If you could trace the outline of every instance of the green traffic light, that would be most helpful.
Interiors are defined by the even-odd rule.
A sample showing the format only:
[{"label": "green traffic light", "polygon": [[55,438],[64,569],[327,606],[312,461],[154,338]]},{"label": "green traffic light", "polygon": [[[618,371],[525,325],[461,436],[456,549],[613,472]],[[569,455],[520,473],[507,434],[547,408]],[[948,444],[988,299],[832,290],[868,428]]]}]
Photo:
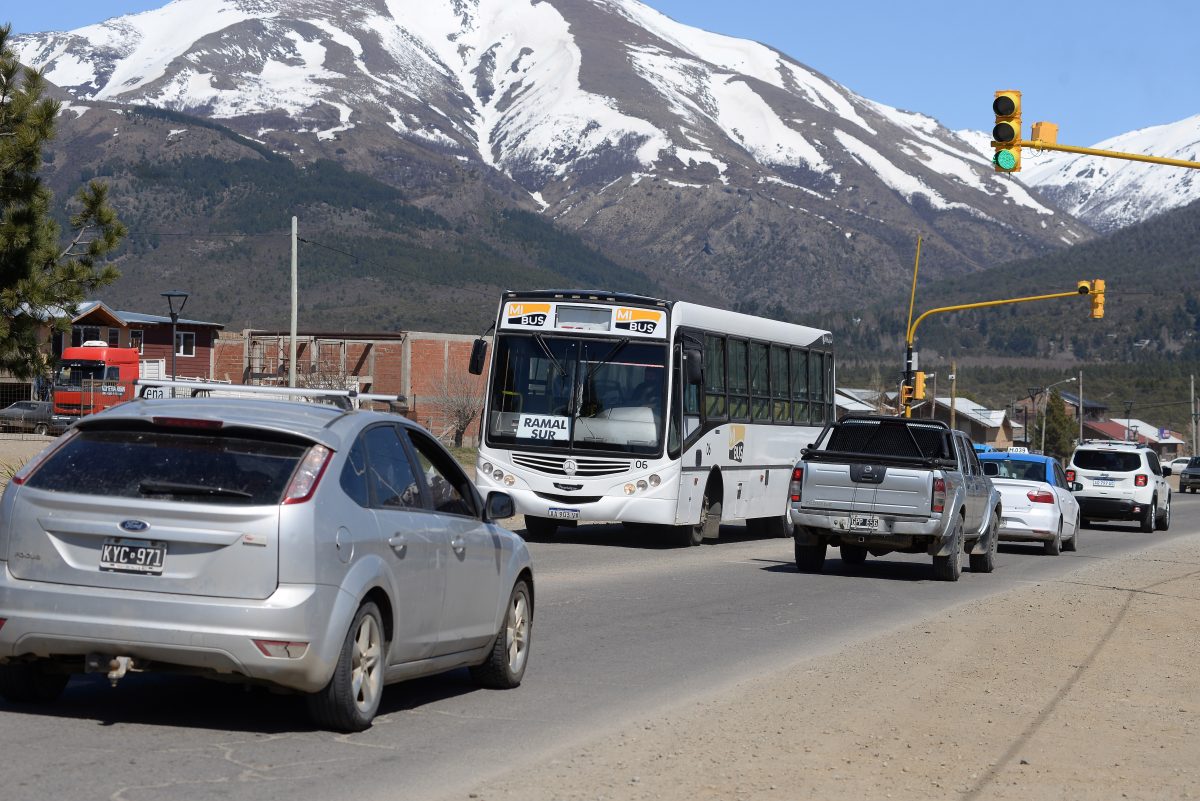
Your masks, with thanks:
[{"label": "green traffic light", "polygon": [[1011,171],[1016,167],[1017,161],[1016,155],[1010,150],[1000,150],[996,152],[993,160],[997,167],[1005,171]]}]

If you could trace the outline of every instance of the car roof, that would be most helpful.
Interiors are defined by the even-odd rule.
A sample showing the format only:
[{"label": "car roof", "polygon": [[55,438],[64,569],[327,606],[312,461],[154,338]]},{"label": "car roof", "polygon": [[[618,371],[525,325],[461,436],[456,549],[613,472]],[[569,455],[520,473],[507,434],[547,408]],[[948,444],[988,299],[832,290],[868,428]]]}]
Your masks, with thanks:
[{"label": "car roof", "polygon": [[1039,454],[1016,453],[1000,452],[988,452],[976,454],[980,460],[1001,461],[1009,460],[1016,461],[1039,462],[1046,463],[1056,461],[1053,457]]},{"label": "car roof", "polygon": [[415,426],[412,422],[397,414],[364,410],[346,410],[327,403],[313,403],[261,398],[196,397],[191,398],[135,399],[83,418],[75,426],[80,428],[101,427],[119,421],[148,421],[158,417],[171,417],[201,420],[217,420],[228,426],[235,426],[300,436],[336,449],[363,426],[375,419]]}]

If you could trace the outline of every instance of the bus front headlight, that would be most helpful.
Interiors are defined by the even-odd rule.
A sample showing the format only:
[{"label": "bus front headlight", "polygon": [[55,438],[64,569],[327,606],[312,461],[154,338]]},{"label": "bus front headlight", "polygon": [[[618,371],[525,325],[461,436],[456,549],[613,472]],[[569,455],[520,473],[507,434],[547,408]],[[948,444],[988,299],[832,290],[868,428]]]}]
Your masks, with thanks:
[{"label": "bus front headlight", "polygon": [[507,486],[513,486],[515,483],[515,476],[510,474],[506,474],[503,479],[503,483]]},{"label": "bus front headlight", "polygon": [[653,474],[648,477],[649,487],[658,487],[661,483],[661,477],[657,474]]},{"label": "bus front headlight", "polygon": [[637,490],[642,492],[648,488],[648,484],[646,480],[643,479],[636,482]]},{"label": "bus front headlight", "polygon": [[624,484],[624,491],[626,495],[632,495],[636,490],[635,485],[631,483]]}]

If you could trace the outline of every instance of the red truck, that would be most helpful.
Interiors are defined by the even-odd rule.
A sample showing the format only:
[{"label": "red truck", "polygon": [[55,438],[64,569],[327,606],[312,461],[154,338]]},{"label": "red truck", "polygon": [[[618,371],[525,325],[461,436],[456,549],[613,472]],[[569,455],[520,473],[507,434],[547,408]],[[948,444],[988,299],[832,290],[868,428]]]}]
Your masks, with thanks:
[{"label": "red truck", "polygon": [[60,358],[60,365],[53,385],[53,414],[77,417],[98,412],[134,397],[134,385],[140,374],[139,351],[135,348],[113,347],[102,341],[87,341],[81,346],[65,348]]}]

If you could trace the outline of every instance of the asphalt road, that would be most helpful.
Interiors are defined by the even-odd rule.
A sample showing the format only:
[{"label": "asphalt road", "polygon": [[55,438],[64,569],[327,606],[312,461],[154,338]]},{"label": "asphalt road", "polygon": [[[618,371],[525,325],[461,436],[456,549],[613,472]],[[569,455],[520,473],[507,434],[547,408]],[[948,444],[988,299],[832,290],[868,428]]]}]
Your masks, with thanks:
[{"label": "asphalt road", "polygon": [[490,776],[544,760],[561,747],[591,739],[618,725],[754,676],[772,673],[798,661],[1020,584],[1058,578],[1088,560],[1108,558],[1200,530],[1200,497],[1176,495],[1171,531],[1143,535],[1130,523],[1082,531],[1079,551],[1048,558],[1036,546],[1002,545],[993,575],[964,574],[957,584],[933,582],[927,557],[890,555],[850,570],[831,552],[823,575],[799,575],[792,564],[790,539],[751,539],[740,526],[724,526],[720,541],[680,550],[649,536],[617,527],[587,526],[548,542],[531,543],[538,585],[532,656],[523,687],[512,691],[478,690],[464,671],[389,687],[373,729],[359,735],[337,735],[312,729],[297,698],[183,677],[131,676],[112,689],[102,676],[75,678],[56,706],[31,711],[0,704],[0,784],[5,799],[86,798],[139,799],[455,799]]}]

